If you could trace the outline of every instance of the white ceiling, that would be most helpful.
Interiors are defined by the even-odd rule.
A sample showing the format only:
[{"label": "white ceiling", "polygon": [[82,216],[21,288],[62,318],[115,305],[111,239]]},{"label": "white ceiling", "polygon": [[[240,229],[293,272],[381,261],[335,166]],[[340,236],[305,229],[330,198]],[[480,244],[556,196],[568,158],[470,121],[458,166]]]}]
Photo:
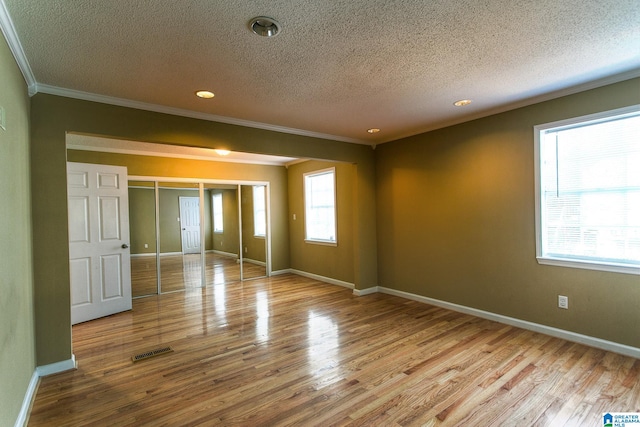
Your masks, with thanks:
[{"label": "white ceiling", "polygon": [[[185,0],[0,0],[0,23],[32,92],[45,92],[306,135],[367,144],[380,143],[527,104],[640,75],[640,2],[636,0],[269,0],[243,1]],[[262,15],[273,17],[283,25],[282,33],[272,39],[256,36],[247,27],[251,18]],[[194,97],[194,91],[207,88],[217,95],[209,101]],[[467,107],[453,107],[453,102],[466,97],[475,101]],[[378,134],[367,134],[367,128],[382,128]]]}]

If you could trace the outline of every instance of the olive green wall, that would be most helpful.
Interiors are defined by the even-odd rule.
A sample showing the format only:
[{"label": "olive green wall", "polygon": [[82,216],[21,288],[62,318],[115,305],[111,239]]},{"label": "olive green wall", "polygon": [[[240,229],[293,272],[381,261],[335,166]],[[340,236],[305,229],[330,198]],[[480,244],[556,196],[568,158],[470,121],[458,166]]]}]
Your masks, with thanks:
[{"label": "olive green wall", "polygon": [[[145,253],[152,254],[156,252],[156,246],[155,203],[155,188],[135,188],[129,187],[129,215],[130,237],[130,252],[132,255]],[[147,244],[148,248],[143,247]]]},{"label": "olive green wall", "polygon": [[[377,147],[377,214],[379,282],[382,286],[579,333],[640,348],[640,276],[540,265],[536,262],[534,220],[534,125],[595,113],[640,103],[640,79],[634,79],[385,144]],[[557,309],[557,294],[569,296],[569,310]]]},{"label": "olive green wall", "polygon": [[[307,161],[291,165],[288,170],[289,206],[289,222],[291,241],[291,268],[298,270],[351,283],[355,280],[354,234],[358,231],[354,225],[354,213],[355,169],[354,165],[347,163],[316,161]],[[304,213],[304,189],[303,174],[324,169],[335,167],[336,190],[337,240],[337,246],[305,242]],[[297,220],[292,220],[295,213]]]},{"label": "olive green wall", "polygon": [[[34,235],[38,236],[38,244],[33,247],[34,258],[39,260],[34,267],[34,285],[37,364],[42,365],[70,359],[72,350],[70,320],[66,183],[66,132],[74,132],[131,140],[209,148],[223,148],[254,153],[350,162],[356,164],[354,184],[354,281],[357,288],[368,288],[377,284],[375,217],[375,153],[369,146],[339,142],[176,116],[38,93],[31,98],[31,197]],[[280,190],[271,182],[272,254],[272,269],[289,269],[288,211],[286,202],[274,200],[274,194],[280,194],[286,199],[286,172],[283,167]],[[212,177],[210,162],[152,158],[134,169],[128,164],[130,174],[148,176],[184,176],[186,170],[193,177]],[[265,181],[260,167],[250,170],[229,163],[221,165],[215,172],[230,180]],[[288,238],[276,240],[277,235]],[[96,163],[110,164],[101,160]]]},{"label": "olive green wall", "polygon": [[6,130],[0,129],[0,242],[0,336],[0,426],[11,426],[15,423],[36,365],[35,334],[34,329],[32,239],[30,200],[24,195],[30,193],[29,160],[29,99],[25,82],[7,45],[4,37],[0,36],[0,106],[5,110]]}]

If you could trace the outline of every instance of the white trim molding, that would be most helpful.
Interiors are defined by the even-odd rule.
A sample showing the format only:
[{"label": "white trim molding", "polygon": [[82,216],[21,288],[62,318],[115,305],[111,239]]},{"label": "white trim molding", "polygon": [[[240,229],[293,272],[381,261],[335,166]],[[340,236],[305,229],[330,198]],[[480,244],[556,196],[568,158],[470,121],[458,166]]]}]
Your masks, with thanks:
[{"label": "white trim molding", "polygon": [[[217,255],[238,259],[238,255],[234,253],[227,252],[218,250],[213,250],[212,252]],[[205,252],[209,252],[210,251],[207,251]]]},{"label": "white trim molding", "polygon": [[30,381],[22,403],[21,409],[17,418],[14,425],[16,427],[27,427],[30,411],[36,395],[39,384],[40,377],[35,370]]},{"label": "white trim molding", "polygon": [[72,354],[70,359],[46,365],[36,367],[36,372],[39,377],[42,377],[59,373],[71,370],[77,369],[77,363],[74,355]]},{"label": "white trim molding", "polygon": [[265,267],[266,267],[266,262],[265,262],[243,257],[243,261],[249,263],[260,266]]},{"label": "white trim molding", "polygon": [[76,99],[129,108],[209,121],[246,127],[282,133],[357,144],[370,145],[369,141],[299,129],[229,117],[200,112],[137,101],[70,89],[44,84],[35,83],[35,93],[42,93]]},{"label": "white trim molding", "polygon": [[0,28],[13,55],[27,85],[29,94],[31,96],[37,92],[37,83],[29,63],[27,59],[10,16],[3,0],[0,0]]},{"label": "white trim molding", "polygon": [[21,409],[14,425],[16,427],[26,427],[28,422],[31,407],[36,395],[39,383],[41,377],[47,376],[75,369],[77,369],[77,363],[74,355],[72,354],[70,359],[46,365],[36,367],[30,381],[22,403]]},{"label": "white trim molding", "polygon": [[319,275],[298,270],[294,269],[290,269],[289,272],[295,274],[305,277],[317,280],[331,284],[340,286],[351,289],[355,289],[355,285],[348,282]]},{"label": "white trim molding", "polygon": [[532,331],[578,343],[627,356],[640,359],[640,348],[633,347],[618,343],[572,332],[519,319],[477,309],[444,301],[384,287],[378,287],[379,291],[386,294],[397,296],[455,311],[513,326]]},{"label": "white trim molding", "polygon": [[378,286],[373,286],[375,287],[371,287],[363,289],[354,289],[352,293],[356,296],[363,296],[371,294],[380,292]]}]

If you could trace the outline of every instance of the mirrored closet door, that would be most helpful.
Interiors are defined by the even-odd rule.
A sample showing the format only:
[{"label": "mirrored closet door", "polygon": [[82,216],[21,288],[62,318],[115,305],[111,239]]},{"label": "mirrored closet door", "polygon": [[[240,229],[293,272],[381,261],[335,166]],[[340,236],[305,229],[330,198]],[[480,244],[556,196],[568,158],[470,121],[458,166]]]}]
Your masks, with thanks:
[{"label": "mirrored closet door", "polygon": [[184,290],[210,285],[231,283],[253,278],[264,277],[268,275],[267,237],[269,229],[268,222],[268,185],[241,185],[233,183],[208,183],[179,180],[146,181],[135,178],[129,184],[132,262],[132,282],[133,296],[137,297]]},{"label": "mirrored closet door", "polygon": [[155,183],[147,181],[129,181],[129,213],[130,235],[132,298],[158,294],[158,277],[156,223],[156,196]]}]

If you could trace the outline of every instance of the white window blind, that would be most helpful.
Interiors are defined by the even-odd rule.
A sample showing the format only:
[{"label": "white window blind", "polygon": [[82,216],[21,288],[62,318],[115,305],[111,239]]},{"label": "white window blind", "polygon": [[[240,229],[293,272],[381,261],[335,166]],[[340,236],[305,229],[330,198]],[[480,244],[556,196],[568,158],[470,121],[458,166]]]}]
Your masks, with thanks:
[{"label": "white window blind", "polygon": [[335,192],[335,168],[304,174],[305,206],[305,224],[306,240],[331,243],[336,243],[336,215]]},{"label": "white window blind", "polygon": [[625,272],[638,273],[640,265],[640,111],[634,111],[577,121],[550,128],[538,127],[539,160],[538,207],[538,259],[564,260],[587,264],[587,268],[596,268],[608,265],[632,268]]},{"label": "white window blind", "polygon": [[253,200],[254,222],[254,236],[263,237],[267,236],[266,235],[266,188],[263,184],[258,186],[253,186]]},{"label": "white window blind", "polygon": [[223,233],[223,216],[222,197],[222,193],[216,193],[212,195],[213,212],[214,232],[217,233]]}]

